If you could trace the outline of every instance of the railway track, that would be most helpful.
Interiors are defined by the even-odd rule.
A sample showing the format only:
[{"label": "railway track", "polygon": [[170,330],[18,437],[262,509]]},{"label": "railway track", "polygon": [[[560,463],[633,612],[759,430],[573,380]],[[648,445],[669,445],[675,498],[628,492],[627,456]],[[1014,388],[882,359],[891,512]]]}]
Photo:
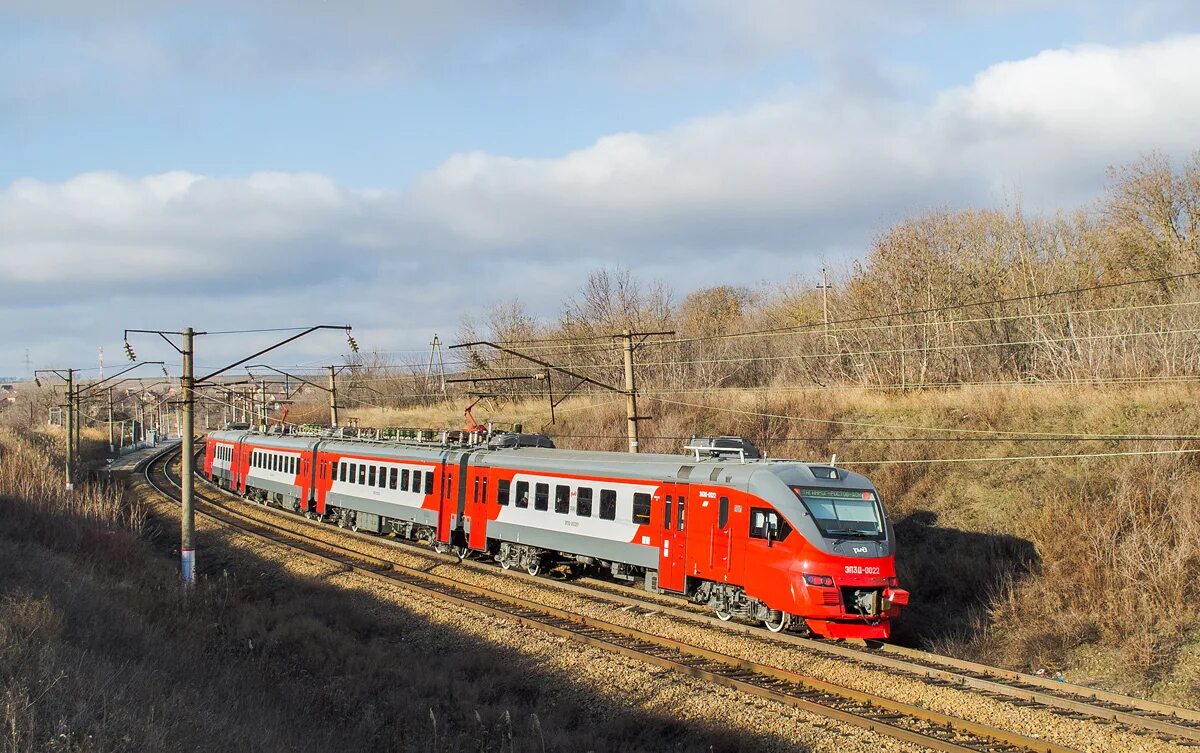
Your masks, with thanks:
[{"label": "railway track", "polygon": [[[907,675],[932,685],[962,689],[1022,708],[1040,707],[1064,717],[1118,725],[1136,735],[1147,735],[1183,747],[1200,748],[1200,712],[1096,689],[1082,687],[890,644],[862,645],[826,642],[794,635],[768,633],[754,626],[720,621],[705,611],[698,611],[686,599],[647,593],[631,587],[599,581],[595,586],[537,578],[511,570],[506,577],[530,580],[541,586],[555,587],[588,598],[623,604],[627,607],[647,608],[672,617],[708,624],[750,636],[769,645],[798,647],[858,666]],[[455,564],[494,574],[499,568],[482,563],[458,561],[456,557],[436,553],[424,547],[340,529],[337,535],[357,538],[374,545],[391,545],[429,559],[433,563]],[[211,491],[241,501],[240,497],[212,484],[197,472],[197,478]],[[393,565],[390,560],[361,555]],[[308,522],[297,514],[277,511]]]},{"label": "railway track", "polygon": [[[214,497],[197,489],[197,513],[258,538],[266,539],[310,558],[332,564],[360,576],[381,581],[466,608],[618,654],[760,698],[786,704],[820,716],[938,751],[1005,753],[1012,751],[1035,751],[1043,753],[1071,753],[1070,748],[837,685],[783,669],[715,652],[676,640],[540,604],[371,555],[314,537],[282,530],[233,510]],[[178,481],[170,476],[169,464],[180,452],[174,448],[149,461],[143,471],[150,487],[177,503]]]}]

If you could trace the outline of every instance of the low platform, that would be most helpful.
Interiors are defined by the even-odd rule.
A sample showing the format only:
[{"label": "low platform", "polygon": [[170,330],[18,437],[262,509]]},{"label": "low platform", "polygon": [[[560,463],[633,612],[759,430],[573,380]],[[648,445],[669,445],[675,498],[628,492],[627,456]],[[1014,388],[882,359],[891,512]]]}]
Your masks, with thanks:
[{"label": "low platform", "polygon": [[140,464],[166,449],[179,445],[180,439],[162,441],[155,445],[130,452],[114,460],[98,472],[114,480],[127,480],[136,470]]}]

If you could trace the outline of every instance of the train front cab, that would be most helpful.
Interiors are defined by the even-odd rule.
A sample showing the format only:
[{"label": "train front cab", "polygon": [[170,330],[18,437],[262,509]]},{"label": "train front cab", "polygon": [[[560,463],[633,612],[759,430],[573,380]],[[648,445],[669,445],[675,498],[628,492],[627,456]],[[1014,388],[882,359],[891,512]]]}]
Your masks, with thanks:
[{"label": "train front cab", "polygon": [[891,623],[908,599],[908,593],[899,588],[894,565],[894,534],[873,486],[863,477],[841,469],[791,464],[756,472],[751,477],[743,578],[749,595],[803,618],[811,632],[829,638],[886,639],[890,635]]}]

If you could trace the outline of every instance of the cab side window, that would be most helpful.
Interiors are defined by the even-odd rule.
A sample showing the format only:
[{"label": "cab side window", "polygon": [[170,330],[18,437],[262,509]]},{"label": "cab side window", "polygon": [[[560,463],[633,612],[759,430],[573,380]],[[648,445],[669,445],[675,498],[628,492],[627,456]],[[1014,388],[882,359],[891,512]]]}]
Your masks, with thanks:
[{"label": "cab side window", "polygon": [[723,529],[727,527],[729,520],[729,499],[726,497],[720,497],[719,501],[718,516],[718,528]]},{"label": "cab side window", "polygon": [[792,530],[791,526],[774,509],[753,507],[750,510],[750,516],[749,537],[756,539],[767,539],[769,530],[773,527],[775,532],[772,538],[776,541],[783,541],[789,535]]}]

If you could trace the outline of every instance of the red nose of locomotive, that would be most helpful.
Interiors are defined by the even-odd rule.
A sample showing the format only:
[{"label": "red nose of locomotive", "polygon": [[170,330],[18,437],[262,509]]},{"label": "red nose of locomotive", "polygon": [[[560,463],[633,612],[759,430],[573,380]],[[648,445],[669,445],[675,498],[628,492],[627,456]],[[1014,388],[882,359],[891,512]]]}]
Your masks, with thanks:
[{"label": "red nose of locomotive", "polygon": [[908,603],[908,592],[900,588],[894,573],[892,558],[850,560],[830,557],[802,563],[795,587],[799,614],[804,615],[808,628],[815,634],[828,638],[886,639],[891,635],[891,620],[899,615],[900,607]]}]

